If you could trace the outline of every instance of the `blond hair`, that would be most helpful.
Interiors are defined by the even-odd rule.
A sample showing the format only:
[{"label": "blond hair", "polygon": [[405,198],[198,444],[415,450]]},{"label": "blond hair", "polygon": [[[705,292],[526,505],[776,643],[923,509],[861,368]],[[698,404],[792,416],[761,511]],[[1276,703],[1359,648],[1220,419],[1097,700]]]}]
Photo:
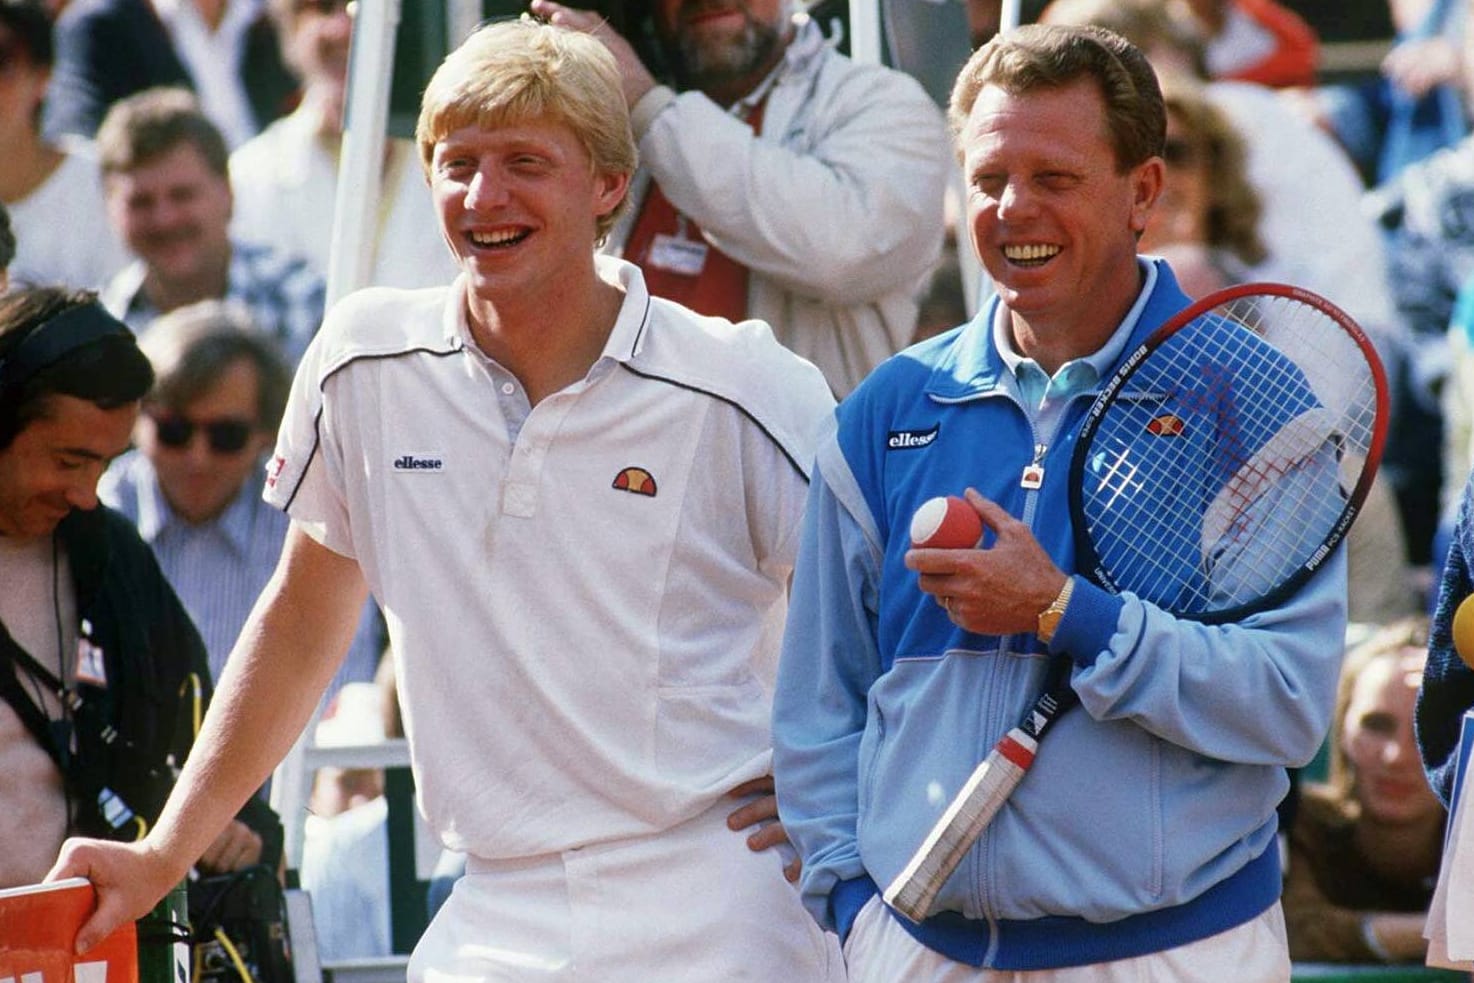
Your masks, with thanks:
[{"label": "blond hair", "polygon": [[[415,134],[423,164],[428,172],[436,143],[455,130],[472,125],[487,129],[530,119],[552,120],[568,126],[588,153],[596,174],[631,174],[637,166],[638,156],[615,58],[602,43],[591,36],[524,18],[492,24],[477,30],[439,66],[426,87]],[[597,233],[602,241],[625,204],[598,218]]]},{"label": "blond hair", "polygon": [[1342,746],[1347,716],[1358,682],[1365,671],[1384,660],[1401,658],[1409,650],[1426,652],[1428,644],[1429,619],[1425,614],[1406,616],[1383,627],[1347,651],[1339,679],[1337,696],[1329,743],[1329,765],[1327,783],[1336,797],[1344,803],[1352,801],[1355,778],[1354,770]]}]

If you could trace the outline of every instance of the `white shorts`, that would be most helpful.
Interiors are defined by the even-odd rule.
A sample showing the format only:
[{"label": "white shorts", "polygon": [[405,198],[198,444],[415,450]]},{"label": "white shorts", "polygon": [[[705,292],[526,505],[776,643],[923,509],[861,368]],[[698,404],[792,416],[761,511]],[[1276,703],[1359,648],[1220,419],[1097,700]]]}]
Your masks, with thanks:
[{"label": "white shorts", "polygon": [[981,969],[951,960],[917,942],[875,896],[869,900],[857,916],[843,948],[851,983],[1098,983],[1288,983],[1291,974],[1282,909],[1278,902],[1254,919],[1211,937],[1161,952],[1099,964],[1039,971],[1000,971]]},{"label": "white shorts", "polygon": [[802,907],[795,887],[782,877],[783,856],[775,849],[754,854],[746,844],[747,832],[733,832],[724,822],[737,803],[725,799],[711,810],[664,833],[513,861],[468,860],[467,870],[415,949],[407,969],[410,983],[598,981],[602,983],[720,983],[745,980],[768,983],[844,983],[843,962],[835,936],[822,930]]}]

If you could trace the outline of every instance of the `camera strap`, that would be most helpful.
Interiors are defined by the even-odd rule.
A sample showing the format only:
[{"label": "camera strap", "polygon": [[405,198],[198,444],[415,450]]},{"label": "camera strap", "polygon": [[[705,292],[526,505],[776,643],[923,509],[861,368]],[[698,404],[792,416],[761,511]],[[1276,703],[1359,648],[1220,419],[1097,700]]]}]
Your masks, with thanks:
[{"label": "camera strap", "polygon": [[[126,832],[139,839],[148,826],[111,786],[95,756],[74,753],[73,738],[86,742],[95,735],[104,745],[111,742],[116,733],[87,711],[80,696],[15,641],[4,624],[0,621],[0,698],[12,707],[24,725],[57,766],[66,789],[73,828],[85,835],[127,839]],[[61,719],[52,719],[19,680],[17,668],[26,670],[56,694],[64,710]]]},{"label": "camera strap", "polygon": [[52,758],[64,777],[68,774],[70,762],[70,723],[65,719],[59,721],[51,719],[22,684],[17,673],[18,667],[31,674],[57,695],[63,706],[71,709],[76,696],[68,691],[62,681],[16,642],[4,624],[0,622],[0,687],[0,698],[10,705],[22,722]]}]

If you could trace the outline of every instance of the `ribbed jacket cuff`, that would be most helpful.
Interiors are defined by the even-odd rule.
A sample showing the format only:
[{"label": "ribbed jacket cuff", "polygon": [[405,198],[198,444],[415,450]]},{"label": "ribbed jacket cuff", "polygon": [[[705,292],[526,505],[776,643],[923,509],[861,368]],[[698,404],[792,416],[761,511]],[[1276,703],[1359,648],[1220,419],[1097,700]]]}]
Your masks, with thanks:
[{"label": "ribbed jacket cuff", "polygon": [[1083,667],[1091,666],[1109,645],[1110,639],[1116,631],[1124,601],[1118,595],[1112,594],[1076,575],[1073,593],[1049,646],[1051,654],[1068,653],[1075,663]]}]

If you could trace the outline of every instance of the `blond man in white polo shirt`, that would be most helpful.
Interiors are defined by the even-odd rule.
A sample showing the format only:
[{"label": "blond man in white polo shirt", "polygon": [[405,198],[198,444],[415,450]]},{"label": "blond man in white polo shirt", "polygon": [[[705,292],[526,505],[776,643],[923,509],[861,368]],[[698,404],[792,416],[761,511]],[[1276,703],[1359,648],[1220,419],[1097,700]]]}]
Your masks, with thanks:
[{"label": "blond man in white polo shirt", "polygon": [[411,979],[839,981],[844,975],[836,943],[805,917],[776,850],[756,851],[728,827],[729,790],[762,782],[769,771],[769,699],[811,453],[833,403],[820,372],[777,345],[765,325],[707,319],[649,295],[635,266],[593,254],[623,201],[636,156],[613,59],[594,38],[526,21],[486,27],[448,58],[428,86],[417,137],[446,239],[463,273],[451,287],[416,291],[373,289],[348,298],[331,314],[298,373],[265,495],[293,517],[282,560],[231,657],[215,706],[164,816],[143,843],[125,846],[70,840],[53,875],[87,874],[99,885],[100,906],[79,944],[150,908],[286,751],[347,646],[366,589],[372,589],[387,616],[422,809],[447,846],[469,853],[468,871],[416,950]]}]

